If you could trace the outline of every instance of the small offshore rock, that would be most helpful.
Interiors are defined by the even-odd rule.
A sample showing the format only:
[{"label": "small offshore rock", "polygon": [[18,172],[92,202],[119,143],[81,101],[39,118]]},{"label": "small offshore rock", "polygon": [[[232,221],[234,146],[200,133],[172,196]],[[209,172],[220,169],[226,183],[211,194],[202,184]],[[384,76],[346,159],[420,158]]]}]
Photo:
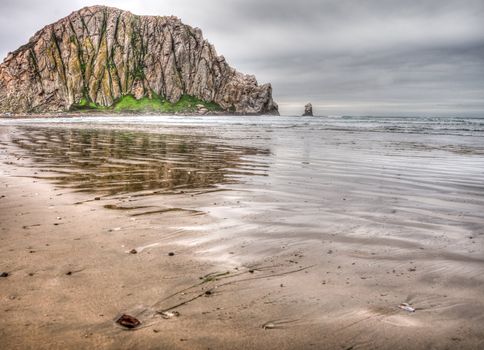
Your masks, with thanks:
[{"label": "small offshore rock", "polygon": [[138,319],[130,315],[124,314],[123,313],[116,321],[116,323],[126,328],[131,329],[138,327],[141,323]]},{"label": "small offshore rock", "polygon": [[303,116],[313,116],[313,110],[312,105],[313,104],[309,103],[305,105],[305,108]]}]

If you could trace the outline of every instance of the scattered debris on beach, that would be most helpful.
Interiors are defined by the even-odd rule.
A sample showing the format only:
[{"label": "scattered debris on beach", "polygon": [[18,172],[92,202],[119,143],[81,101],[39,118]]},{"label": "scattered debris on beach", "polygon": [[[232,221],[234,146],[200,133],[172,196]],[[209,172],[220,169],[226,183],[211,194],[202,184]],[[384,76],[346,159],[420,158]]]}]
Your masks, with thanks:
[{"label": "scattered debris on beach", "polygon": [[181,314],[177,311],[163,311],[165,312],[160,312],[160,314],[164,319],[168,319],[181,316],[179,315]]},{"label": "scattered debris on beach", "polygon": [[206,283],[219,280],[220,279],[229,275],[230,273],[230,271],[225,271],[227,272],[218,272],[210,273],[204,276],[198,278],[204,281],[201,283]]},{"label": "scattered debris on beach", "polygon": [[76,273],[77,273],[81,272],[85,270],[85,268],[80,268],[82,269],[74,270],[68,270],[65,274],[65,275],[70,276]]},{"label": "scattered debris on beach", "polygon": [[123,313],[116,321],[116,323],[126,328],[131,329],[138,327],[141,323],[138,319],[130,315],[124,314]]},{"label": "scattered debris on beach", "polygon": [[264,329],[273,329],[277,326],[272,322],[268,322],[262,325],[263,330]]},{"label": "scattered debris on beach", "polygon": [[261,326],[264,329],[281,329],[286,327],[287,325],[298,321],[298,319],[279,319],[281,320],[277,320],[269,321],[265,323]]},{"label": "scattered debris on beach", "polygon": [[416,310],[416,309],[412,307],[407,303],[401,303],[398,307],[403,310],[410,312],[415,312]]}]

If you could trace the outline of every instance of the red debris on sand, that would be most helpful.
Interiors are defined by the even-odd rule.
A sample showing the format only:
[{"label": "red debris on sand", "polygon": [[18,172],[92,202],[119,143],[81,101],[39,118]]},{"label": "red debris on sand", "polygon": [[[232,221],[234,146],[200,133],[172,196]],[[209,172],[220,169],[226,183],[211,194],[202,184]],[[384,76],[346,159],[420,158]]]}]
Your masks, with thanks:
[{"label": "red debris on sand", "polygon": [[126,328],[132,329],[138,327],[141,323],[138,319],[132,316],[126,314],[122,314],[116,321],[116,323]]}]

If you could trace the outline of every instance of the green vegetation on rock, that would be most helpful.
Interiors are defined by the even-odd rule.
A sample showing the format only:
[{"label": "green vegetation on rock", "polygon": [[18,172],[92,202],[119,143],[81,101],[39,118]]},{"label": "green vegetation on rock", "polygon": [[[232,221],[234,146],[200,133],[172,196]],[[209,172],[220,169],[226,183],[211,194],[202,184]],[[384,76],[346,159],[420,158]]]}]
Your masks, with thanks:
[{"label": "green vegetation on rock", "polygon": [[145,97],[138,99],[131,95],[125,95],[114,103],[112,107],[104,107],[89,101],[85,98],[82,98],[79,103],[72,106],[70,110],[77,111],[91,111],[98,110],[103,111],[126,112],[149,112],[172,113],[196,113],[199,109],[197,106],[202,106],[209,111],[221,111],[222,109],[219,105],[213,102],[205,101],[189,95],[183,95],[176,104],[155,95],[153,98]]},{"label": "green vegetation on rock", "polygon": [[136,111],[160,111],[163,107],[163,103],[162,99],[156,97],[151,99],[147,97],[144,97],[138,100],[134,96],[130,95],[126,95],[117,101],[115,103],[111,108],[116,111],[120,112],[131,111],[135,112]]},{"label": "green vegetation on rock", "polygon": [[83,97],[79,102],[79,103],[72,106],[71,109],[73,111],[92,110],[96,110],[105,109],[105,107],[99,106],[93,102],[92,102],[87,99]]}]

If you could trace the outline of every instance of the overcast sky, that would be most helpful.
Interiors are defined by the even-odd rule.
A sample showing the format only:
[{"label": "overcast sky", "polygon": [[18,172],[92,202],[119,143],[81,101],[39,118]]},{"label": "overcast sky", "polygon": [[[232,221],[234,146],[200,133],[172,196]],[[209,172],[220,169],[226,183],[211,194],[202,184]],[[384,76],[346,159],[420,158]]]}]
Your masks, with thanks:
[{"label": "overcast sky", "polygon": [[223,54],[231,65],[242,72],[256,75],[259,83],[272,82],[275,100],[279,103],[281,114],[302,113],[304,103],[312,102],[316,113],[322,115],[366,115],[465,114],[484,115],[484,0],[297,0],[112,0],[108,1],[56,0],[31,1],[23,0],[0,0],[0,54],[2,58],[26,42],[39,29],[86,5],[103,4],[131,11],[136,14],[163,15],[176,15],[186,23],[202,29],[205,37],[214,44],[219,54]]}]

